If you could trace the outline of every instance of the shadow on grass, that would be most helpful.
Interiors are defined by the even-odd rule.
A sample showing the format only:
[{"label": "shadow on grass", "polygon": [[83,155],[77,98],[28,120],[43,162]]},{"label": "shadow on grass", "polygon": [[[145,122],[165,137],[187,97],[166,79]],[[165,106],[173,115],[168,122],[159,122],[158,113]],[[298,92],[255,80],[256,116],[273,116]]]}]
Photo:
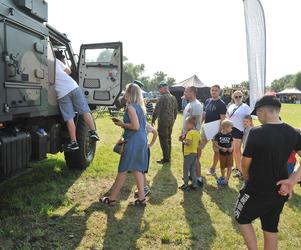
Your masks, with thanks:
[{"label": "shadow on grass", "polygon": [[210,216],[206,210],[202,203],[202,190],[197,191],[183,192],[183,197],[184,199],[182,205],[184,209],[186,219],[190,229],[191,235],[191,249],[211,249],[211,246],[216,236],[216,232],[213,226],[212,227],[212,222]]},{"label": "shadow on grass", "polygon": [[[132,192],[133,186],[136,185],[135,180],[132,174],[130,173],[128,173],[124,184],[119,195],[117,199],[120,200],[126,200],[133,194],[133,198],[134,196],[134,195]],[[110,188],[103,196],[110,196],[110,195],[112,191],[113,185]]]},{"label": "shadow on grass", "polygon": [[213,186],[209,184],[206,184],[206,188],[205,191],[211,198],[212,202],[214,202],[218,207],[220,211],[221,211],[230,217],[233,227],[237,232],[238,230],[237,224],[234,218],[234,209],[239,193],[234,189],[228,186],[224,187],[219,187]]},{"label": "shadow on grass", "polygon": [[[122,219],[117,221],[115,214],[120,208],[119,204],[113,208],[104,206],[98,202],[95,202],[85,210],[81,204],[81,200],[77,201],[73,200],[71,190],[71,199],[66,194],[70,191],[70,187],[81,177],[82,171],[69,170],[65,165],[64,161],[55,159],[50,159],[40,163],[34,167],[32,172],[21,177],[13,180],[1,186],[0,199],[0,249],[15,249],[20,248],[53,249],[57,248],[64,249],[76,249],[85,238],[90,216],[95,212],[104,211],[107,215],[107,223],[103,217],[95,219],[102,220],[100,225],[108,224],[104,240],[104,249],[110,249],[116,242],[112,245],[116,235],[120,236],[124,242],[122,246],[128,245],[128,249],[134,249],[135,241],[140,237],[139,230],[144,209],[128,207]],[[120,194],[120,200],[128,200],[132,193],[133,186],[135,182],[133,176],[127,176],[127,180]],[[125,225],[126,231],[122,232],[120,225]],[[57,211],[58,215],[52,213],[52,211]],[[68,206],[70,210],[65,210]],[[70,207],[72,203],[76,204]]]},{"label": "shadow on grass", "polygon": [[149,200],[149,203],[152,204],[158,205],[163,203],[166,199],[172,196],[177,193],[177,181],[172,172],[170,164],[167,164],[162,166],[162,167],[157,173],[153,180],[151,188],[152,194]]},{"label": "shadow on grass", "polygon": [[[122,218],[118,219],[115,214],[119,212],[120,208],[120,202],[117,202],[116,206],[109,206],[96,201],[83,211],[81,211],[79,206],[74,206],[63,216],[54,219],[53,225],[55,225],[51,230],[51,235],[47,238],[54,239],[60,244],[55,247],[61,247],[64,249],[74,249],[80,246],[87,236],[88,223],[91,216],[93,215],[93,222],[91,223],[97,224],[101,227],[106,224],[106,230],[105,235],[97,235],[93,234],[94,242],[92,248],[102,245],[104,249],[136,249],[136,243],[144,230],[140,231],[142,224],[142,219],[144,212],[144,208],[139,208],[129,205],[124,213]],[[135,183],[134,177],[128,174],[127,179],[123,187],[119,196],[119,200],[127,200],[131,196],[133,187]],[[109,196],[113,186],[112,186],[106,193],[100,196]],[[52,242],[46,245],[51,246]],[[58,236],[57,232],[62,232]]]},{"label": "shadow on grass", "polygon": [[[80,247],[81,243],[93,236],[93,245],[89,246],[93,249],[102,246],[102,249],[138,249],[136,244],[142,233],[149,228],[148,224],[142,220],[144,212],[144,208],[136,207],[129,205],[128,206],[121,219],[118,219],[116,215],[120,209],[120,205],[112,206],[105,205],[99,202],[95,202],[81,213],[78,212],[79,206],[73,206],[64,216],[51,218],[48,223],[52,227],[48,229],[47,237],[43,238],[43,248],[77,249],[75,248]],[[90,236],[87,230],[87,223],[92,223],[96,225],[94,227],[106,225],[106,230],[104,236],[99,229],[99,235],[94,233]],[[88,219],[93,215],[93,221]]]},{"label": "shadow on grass", "polygon": [[110,209],[106,211],[107,215],[107,222],[106,220],[107,227],[103,242],[103,249],[138,249],[137,245],[137,241],[145,231],[149,230],[149,226],[147,222],[142,220],[145,209],[144,207],[135,207],[129,204],[121,219],[116,218],[115,211],[110,210]]},{"label": "shadow on grass", "polygon": [[[1,186],[0,199],[0,248],[9,249],[28,247],[34,247],[36,242],[43,239],[47,233],[48,222],[47,222],[49,214],[56,209],[67,204],[70,202],[66,194],[68,190],[81,175],[83,171],[67,170],[64,160],[50,159],[39,163],[39,165],[33,167],[33,171],[25,175],[8,182]],[[42,246],[37,245],[38,248]],[[37,167],[41,165],[43,167]]]},{"label": "shadow on grass", "polygon": [[301,210],[300,206],[301,202],[301,196],[299,194],[295,193],[294,192],[292,199],[287,202],[287,205],[293,210],[297,212],[300,212]]},{"label": "shadow on grass", "polygon": [[41,167],[34,167],[31,172],[6,183],[1,187],[0,198],[1,205],[0,218],[2,218],[6,216],[24,214],[36,214],[45,215],[51,207],[56,208],[63,204],[67,199],[65,195],[68,190],[81,175],[83,171],[77,170],[70,170],[65,166],[65,162],[61,160],[51,159],[50,160],[46,160],[40,163]]}]

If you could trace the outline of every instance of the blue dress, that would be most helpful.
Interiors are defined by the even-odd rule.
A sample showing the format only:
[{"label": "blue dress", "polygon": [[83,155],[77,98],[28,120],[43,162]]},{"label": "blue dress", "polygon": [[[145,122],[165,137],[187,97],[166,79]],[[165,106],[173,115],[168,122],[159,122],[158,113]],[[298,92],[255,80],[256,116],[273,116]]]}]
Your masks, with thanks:
[{"label": "blue dress", "polygon": [[[125,129],[123,137],[127,142],[125,146],[125,153],[121,156],[118,169],[118,172],[133,171],[137,171],[144,172],[147,170],[148,160],[148,146],[146,128],[146,119],[141,107],[137,104],[130,104],[135,110],[137,115],[140,126],[139,130],[135,131],[127,129]],[[123,118],[124,123],[130,123],[130,120],[127,108]]]}]

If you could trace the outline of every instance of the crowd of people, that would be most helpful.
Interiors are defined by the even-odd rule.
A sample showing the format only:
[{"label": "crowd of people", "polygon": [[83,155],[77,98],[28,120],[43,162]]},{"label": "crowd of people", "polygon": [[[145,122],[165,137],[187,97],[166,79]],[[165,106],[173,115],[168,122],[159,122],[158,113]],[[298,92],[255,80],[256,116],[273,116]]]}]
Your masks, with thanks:
[{"label": "crowd of people", "polygon": [[[187,104],[183,112],[182,130],[179,139],[182,144],[183,154],[183,185],[179,187],[185,192],[203,187],[203,180],[200,161],[201,157],[206,157],[202,153],[207,143],[212,140],[213,159],[208,175],[215,175],[218,162],[220,163],[220,177],[216,179],[218,185],[225,186],[229,184],[231,173],[234,168],[234,176],[244,181],[233,213],[249,250],[258,249],[255,231],[252,226],[252,222],[259,217],[261,222],[264,238],[264,249],[277,249],[277,237],[279,218],[285,203],[292,194],[294,185],[301,180],[301,164],[295,172],[296,155],[301,156],[301,132],[283,122],[280,118],[281,103],[275,96],[265,96],[258,100],[253,111],[247,104],[243,103],[243,93],[237,90],[232,94],[233,103],[227,107],[220,97],[220,86],[214,85],[211,89],[211,97],[203,104],[197,100],[197,91],[195,87],[186,87],[184,94]],[[161,96],[155,108],[150,125],[146,122],[147,113],[141,89],[135,82],[127,85],[123,100],[125,111],[123,120],[112,119],[115,125],[121,127],[124,131],[122,137],[115,146],[120,156],[118,171],[110,196],[100,198],[101,202],[108,205],[115,205],[119,193],[124,183],[128,172],[134,175],[137,186],[136,199],[133,205],[138,206],[146,206],[146,201],[145,197],[150,194],[150,189],[147,185],[146,176],[149,168],[150,156],[150,149],[155,142],[158,134],[163,155],[162,159],[157,161],[158,164],[169,164],[171,160],[171,140],[172,130],[178,113],[177,100],[170,94],[167,84],[163,83],[159,85]],[[89,133],[91,140],[99,141],[88,106],[81,90],[69,75],[71,71],[64,65],[64,59],[61,53],[57,53],[56,72],[56,88],[60,108],[68,129],[71,140],[66,146],[66,150],[78,150],[78,145],[76,139],[76,128],[74,123],[75,111],[83,115],[86,122],[90,129]],[[207,136],[206,127],[213,123],[218,123],[218,128],[212,139]],[[262,125],[257,127],[253,127],[252,115],[256,115]],[[148,132],[154,136],[148,145]],[[155,121],[158,121],[158,133],[155,127]]]},{"label": "crowd of people", "polygon": [[[255,219],[260,218],[264,237],[264,249],[277,249],[277,237],[279,218],[285,203],[292,192],[293,186],[301,179],[301,166],[294,172],[296,161],[296,154],[301,155],[301,134],[295,129],[281,121],[280,115],[281,104],[277,98],[272,96],[265,96],[258,100],[253,111],[247,104],[243,103],[243,94],[239,91],[235,91],[232,96],[233,102],[227,107],[220,98],[220,88],[217,84],[211,87],[211,96],[204,105],[197,100],[197,90],[193,87],[186,87],[184,94],[185,98],[188,102],[183,112],[183,125],[181,134],[179,138],[182,144],[183,154],[183,184],[179,188],[185,192],[198,189],[203,186],[200,160],[203,150],[208,142],[212,140],[213,157],[212,164],[207,175],[216,175],[216,168],[219,161],[220,165],[220,177],[216,179],[219,186],[227,186],[234,169],[234,176],[244,181],[235,207],[234,214],[248,249],[258,249],[256,237],[252,224]],[[137,206],[146,206],[145,198],[150,192],[145,176],[148,170],[150,153],[147,144],[147,126],[142,95],[139,86],[130,83],[126,90],[127,105],[123,121],[114,121],[116,125],[125,129],[125,150],[120,159],[119,171],[110,196],[101,198],[101,202],[112,205],[116,203],[116,199],[122,185],[127,172],[133,172],[136,179],[138,190],[136,194],[137,198],[133,204]],[[158,133],[163,156],[157,163],[162,164],[169,164],[171,159],[171,139],[172,129],[177,116],[177,102],[168,90],[168,86],[163,83],[158,87],[162,95],[155,108],[150,127],[153,132],[155,123],[158,119]],[[207,139],[205,130],[206,124],[219,121],[220,127],[213,139]],[[132,134],[139,133],[143,138],[143,146],[137,142]],[[254,128],[252,116],[256,115],[262,125]],[[128,158],[132,162],[127,162]]]}]

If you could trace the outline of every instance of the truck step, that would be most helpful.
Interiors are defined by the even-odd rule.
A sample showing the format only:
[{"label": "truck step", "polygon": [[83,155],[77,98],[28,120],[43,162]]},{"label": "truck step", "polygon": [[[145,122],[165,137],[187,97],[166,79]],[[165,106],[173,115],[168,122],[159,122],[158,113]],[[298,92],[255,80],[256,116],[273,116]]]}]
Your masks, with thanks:
[{"label": "truck step", "polygon": [[31,155],[31,137],[29,133],[25,132],[16,132],[12,133],[8,131],[1,131],[0,134],[0,181],[10,177],[23,170],[28,167],[29,167],[29,163]]}]

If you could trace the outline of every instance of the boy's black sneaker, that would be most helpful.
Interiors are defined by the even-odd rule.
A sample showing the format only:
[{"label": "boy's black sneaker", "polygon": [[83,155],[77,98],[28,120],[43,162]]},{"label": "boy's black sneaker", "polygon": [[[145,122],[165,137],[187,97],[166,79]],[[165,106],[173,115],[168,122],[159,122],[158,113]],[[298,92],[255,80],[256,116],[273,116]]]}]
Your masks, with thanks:
[{"label": "boy's black sneaker", "polygon": [[89,138],[94,141],[99,141],[100,139],[96,131],[94,131],[90,130],[89,133]]},{"label": "boy's black sneaker", "polygon": [[79,149],[79,146],[77,142],[72,142],[70,143],[65,145],[64,147],[64,151],[69,152],[75,151]]}]

